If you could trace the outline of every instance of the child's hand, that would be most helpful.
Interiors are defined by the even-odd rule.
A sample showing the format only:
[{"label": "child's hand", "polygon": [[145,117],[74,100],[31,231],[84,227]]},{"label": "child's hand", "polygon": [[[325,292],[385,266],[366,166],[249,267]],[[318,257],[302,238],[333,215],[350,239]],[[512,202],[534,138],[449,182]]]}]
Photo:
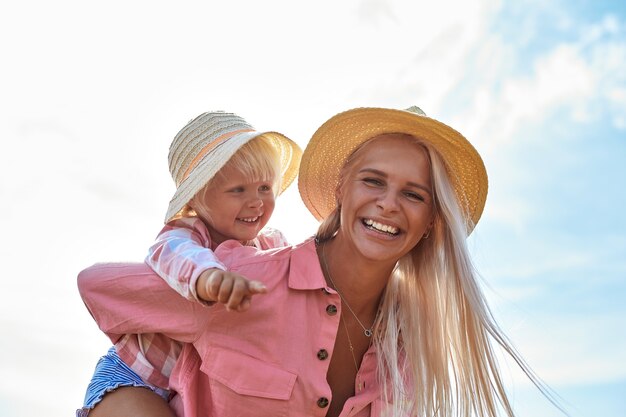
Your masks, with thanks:
[{"label": "child's hand", "polygon": [[265,285],[258,281],[250,280],[236,273],[213,268],[205,271],[201,274],[197,281],[196,286],[198,297],[205,301],[223,303],[228,311],[236,311],[241,312],[245,311],[249,308],[252,296],[256,294],[261,294],[267,291]]}]

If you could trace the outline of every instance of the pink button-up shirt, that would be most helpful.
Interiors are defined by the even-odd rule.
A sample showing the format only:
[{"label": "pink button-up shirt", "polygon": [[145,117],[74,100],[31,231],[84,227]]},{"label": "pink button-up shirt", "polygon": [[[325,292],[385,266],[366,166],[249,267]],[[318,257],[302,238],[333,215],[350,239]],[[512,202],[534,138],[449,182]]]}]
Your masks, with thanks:
[{"label": "pink button-up shirt", "polygon": [[[184,217],[167,223],[159,233],[154,243],[149,249],[145,262],[175,290],[182,296],[190,300],[200,302],[195,291],[195,283],[202,272],[210,268],[226,269],[216,257],[211,249],[211,240],[208,229],[198,217]],[[127,334],[117,340],[115,347],[120,358],[138,375],[146,382],[165,389],[169,389],[169,378],[182,349],[181,343],[162,334],[145,332],[140,334]]]},{"label": "pink button-up shirt", "polygon": [[[210,248],[212,243],[209,231],[203,222],[198,217],[184,217],[167,223],[158,235],[145,260],[147,264],[175,290],[182,296],[192,301],[200,302],[195,291],[196,282],[201,273],[210,268],[226,269]],[[117,352],[127,365],[145,381],[149,383],[165,389],[169,388],[169,377],[181,350],[181,343],[162,334],[144,332],[140,334],[127,334],[114,344]],[[282,233],[276,229],[266,228],[249,244],[261,249],[267,249],[286,246],[288,244]]]},{"label": "pink button-up shirt", "polygon": [[[144,264],[97,264],[81,272],[78,279],[79,288],[84,301],[100,327],[114,342],[125,333],[161,332],[186,344],[170,378],[170,385],[179,394],[171,403],[179,416],[192,417],[251,416],[324,416],[332,396],[326,377],[338,329],[341,310],[341,300],[337,293],[326,285],[319,263],[313,239],[296,246],[262,252],[230,240],[217,247],[216,255],[230,269],[250,278],[264,282],[268,289],[267,294],[253,296],[251,308],[245,313],[227,312],[221,303],[210,307],[182,299]],[[346,401],[341,416],[379,416],[381,412],[380,390],[376,378],[376,354],[372,346],[363,357],[358,376],[365,388]],[[317,354],[326,349],[328,356]]]}]

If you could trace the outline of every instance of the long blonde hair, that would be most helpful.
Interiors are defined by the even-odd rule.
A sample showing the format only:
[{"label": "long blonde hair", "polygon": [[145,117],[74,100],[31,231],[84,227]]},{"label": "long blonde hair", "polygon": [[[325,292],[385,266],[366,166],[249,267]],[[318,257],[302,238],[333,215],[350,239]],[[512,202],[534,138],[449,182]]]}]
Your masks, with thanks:
[{"label": "long blonde hair", "polygon": [[[478,284],[478,277],[472,264],[466,242],[467,232],[474,225],[468,224],[469,215],[464,212],[451,184],[444,162],[436,150],[423,141],[406,135],[415,145],[426,149],[430,162],[435,204],[432,230],[427,238],[423,238],[411,251],[397,262],[382,299],[373,342],[377,350],[378,374],[383,400],[389,404],[390,415],[430,417],[451,416],[467,417],[471,416],[496,417],[500,407],[511,417],[514,413],[504,387],[491,341],[491,337],[514,359],[530,379],[552,402],[556,404],[548,389],[533,372],[513,347],[496,323]],[[335,209],[320,225],[317,237],[321,241],[331,238],[340,227],[339,211]],[[338,187],[343,183],[355,154],[365,146],[364,142],[347,160],[342,170]]]}]

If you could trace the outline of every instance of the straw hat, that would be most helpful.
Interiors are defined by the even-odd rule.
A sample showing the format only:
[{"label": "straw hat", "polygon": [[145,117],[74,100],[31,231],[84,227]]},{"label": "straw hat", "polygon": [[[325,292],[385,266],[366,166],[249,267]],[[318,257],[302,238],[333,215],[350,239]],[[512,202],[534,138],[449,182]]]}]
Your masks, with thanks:
[{"label": "straw hat", "polygon": [[242,118],[234,114],[221,111],[203,113],[192,120],[183,128],[176,135],[170,147],[168,160],[170,172],[177,188],[169,204],[165,221],[169,221],[181,211],[197,192],[201,190],[239,149],[249,141],[260,136],[268,138],[279,151],[281,166],[281,187],[279,194],[283,192],[293,181],[297,174],[302,151],[297,144],[285,136],[277,132],[258,132]]},{"label": "straw hat", "polygon": [[468,235],[480,218],[484,208],[488,188],[487,175],[482,159],[470,142],[458,132],[445,124],[426,116],[422,110],[414,106],[406,110],[401,110],[382,108],[357,108],[337,114],[324,123],[314,134],[303,153],[298,180],[299,189],[303,202],[316,219],[321,220],[328,216],[336,207],[335,188],[338,183],[341,168],[351,153],[361,144],[369,139],[385,133],[402,133],[411,135],[424,141],[437,150],[444,160],[459,202],[471,219]]}]

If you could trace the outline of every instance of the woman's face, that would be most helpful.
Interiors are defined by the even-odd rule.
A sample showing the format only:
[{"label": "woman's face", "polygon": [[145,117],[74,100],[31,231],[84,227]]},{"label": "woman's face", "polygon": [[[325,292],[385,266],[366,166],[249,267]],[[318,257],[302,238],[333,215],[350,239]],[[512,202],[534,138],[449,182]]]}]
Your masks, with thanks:
[{"label": "woman's face", "polygon": [[365,144],[355,155],[344,175],[344,180],[336,195],[341,207],[341,224],[339,235],[348,240],[361,256],[369,260],[395,262],[415,246],[430,226],[433,218],[433,192],[431,186],[430,163],[425,149],[406,135],[386,134],[378,137]]}]

